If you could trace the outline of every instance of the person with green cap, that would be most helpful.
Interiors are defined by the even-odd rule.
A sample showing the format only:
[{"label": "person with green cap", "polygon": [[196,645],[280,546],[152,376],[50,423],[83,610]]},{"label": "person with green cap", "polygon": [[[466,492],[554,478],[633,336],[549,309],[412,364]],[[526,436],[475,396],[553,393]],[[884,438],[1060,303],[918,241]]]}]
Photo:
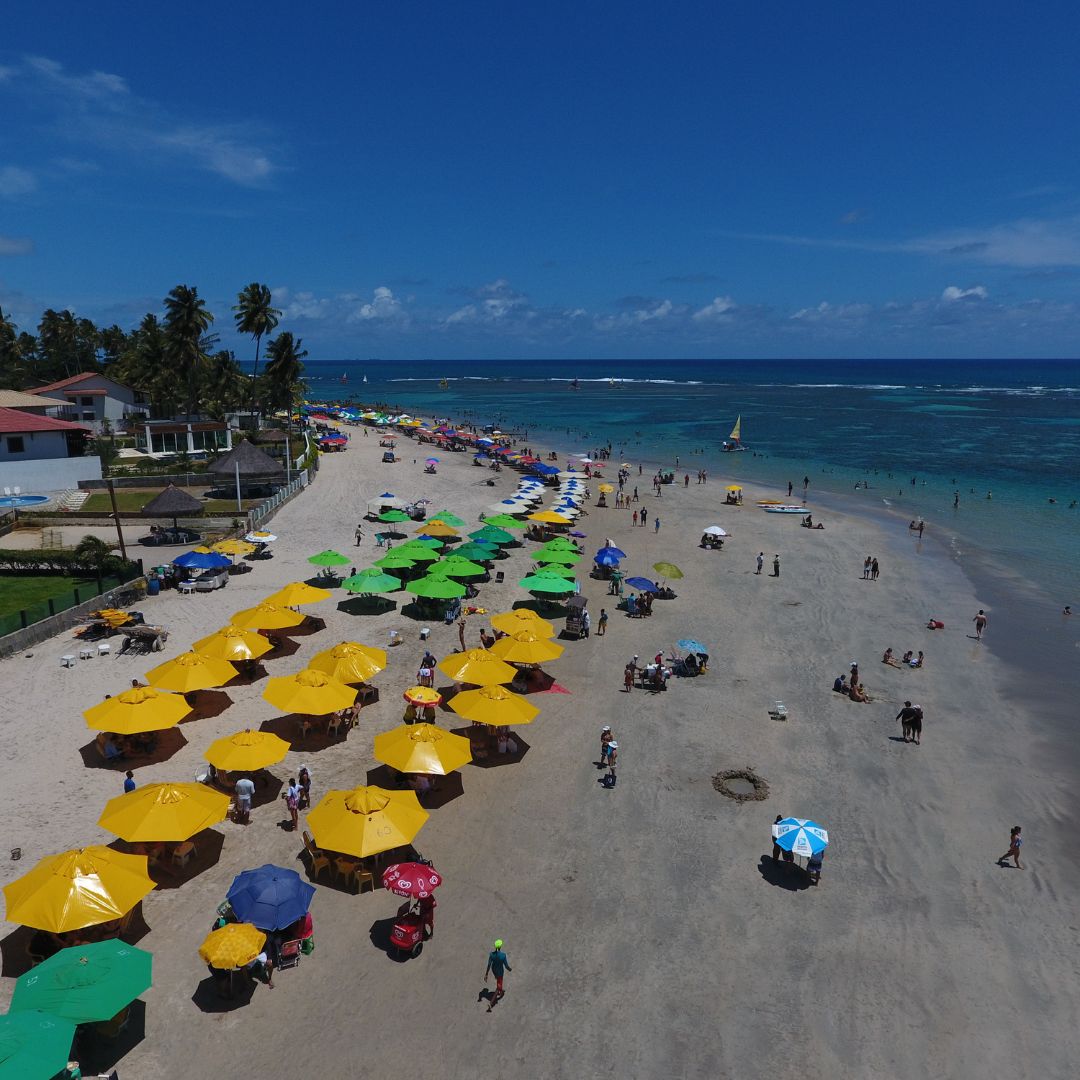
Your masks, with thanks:
[{"label": "person with green cap", "polygon": [[504,943],[502,939],[496,939],[492,950],[489,954],[484,979],[486,985],[489,974],[494,974],[496,981],[496,989],[489,1001],[488,1012],[492,1010],[495,1004],[504,996],[503,981],[504,972],[513,971],[508,962],[507,956],[503,948]]}]

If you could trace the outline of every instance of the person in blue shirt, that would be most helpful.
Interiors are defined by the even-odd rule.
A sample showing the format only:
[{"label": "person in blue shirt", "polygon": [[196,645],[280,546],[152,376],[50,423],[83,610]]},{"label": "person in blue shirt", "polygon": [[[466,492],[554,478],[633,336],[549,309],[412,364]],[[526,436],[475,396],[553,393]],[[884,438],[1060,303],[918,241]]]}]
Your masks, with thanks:
[{"label": "person in blue shirt", "polygon": [[136,784],[134,780],[132,770],[127,770],[123,786],[123,790],[125,794],[134,791],[136,788]]},{"label": "person in blue shirt", "polygon": [[496,939],[492,950],[489,954],[484,979],[486,985],[489,974],[494,974],[496,981],[496,989],[489,1002],[488,1011],[492,1010],[495,1004],[504,996],[503,981],[504,973],[512,970],[508,962],[507,956],[503,948],[504,943],[502,939]]}]

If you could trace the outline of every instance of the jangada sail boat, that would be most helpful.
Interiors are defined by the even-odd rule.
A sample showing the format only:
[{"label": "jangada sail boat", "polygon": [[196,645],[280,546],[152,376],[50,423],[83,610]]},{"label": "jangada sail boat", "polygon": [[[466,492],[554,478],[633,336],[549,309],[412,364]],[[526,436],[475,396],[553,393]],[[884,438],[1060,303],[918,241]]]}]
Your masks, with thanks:
[{"label": "jangada sail boat", "polygon": [[732,452],[745,451],[747,448],[741,443],[741,413],[737,419],[727,441],[723,443],[721,449],[726,452]]}]

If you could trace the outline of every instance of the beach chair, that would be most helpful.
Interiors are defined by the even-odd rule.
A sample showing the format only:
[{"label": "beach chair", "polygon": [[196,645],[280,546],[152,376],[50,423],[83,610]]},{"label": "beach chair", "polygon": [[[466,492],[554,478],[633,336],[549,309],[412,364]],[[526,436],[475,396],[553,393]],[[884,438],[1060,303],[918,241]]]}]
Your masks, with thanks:
[{"label": "beach chair", "polygon": [[787,707],[783,701],[777,700],[770,712],[770,716],[775,720],[781,720],[786,721],[788,717],[788,712]]},{"label": "beach chair", "polygon": [[197,847],[193,841],[189,840],[181,843],[175,848],[172,854],[172,862],[181,868],[185,867],[187,863],[193,855],[197,855]]},{"label": "beach chair", "polygon": [[298,966],[301,958],[301,943],[299,939],[295,939],[281,944],[276,966],[280,970]]},{"label": "beach chair", "polygon": [[332,870],[331,858],[325,854],[316,847],[309,833],[305,830],[303,834],[304,849],[310,860],[310,869],[313,877],[317,879],[322,870]]}]

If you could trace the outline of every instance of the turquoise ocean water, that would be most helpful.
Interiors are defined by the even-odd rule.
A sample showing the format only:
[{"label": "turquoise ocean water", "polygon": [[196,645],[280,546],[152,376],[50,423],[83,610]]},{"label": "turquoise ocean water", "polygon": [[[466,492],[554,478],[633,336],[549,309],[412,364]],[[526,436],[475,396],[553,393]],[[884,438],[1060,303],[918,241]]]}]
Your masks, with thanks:
[{"label": "turquoise ocean water", "polygon": [[[843,504],[924,517],[934,535],[956,555],[1045,593],[1048,605],[1080,604],[1080,361],[481,361],[384,363],[372,360],[309,363],[307,375],[311,398],[389,402],[414,411],[497,425],[528,436],[530,445],[585,451],[610,443],[618,456],[675,467],[676,454],[684,471],[705,467],[714,475],[785,486],[809,476],[811,496],[843,496]],[[719,449],[740,414],[746,453],[724,454]]]}]

